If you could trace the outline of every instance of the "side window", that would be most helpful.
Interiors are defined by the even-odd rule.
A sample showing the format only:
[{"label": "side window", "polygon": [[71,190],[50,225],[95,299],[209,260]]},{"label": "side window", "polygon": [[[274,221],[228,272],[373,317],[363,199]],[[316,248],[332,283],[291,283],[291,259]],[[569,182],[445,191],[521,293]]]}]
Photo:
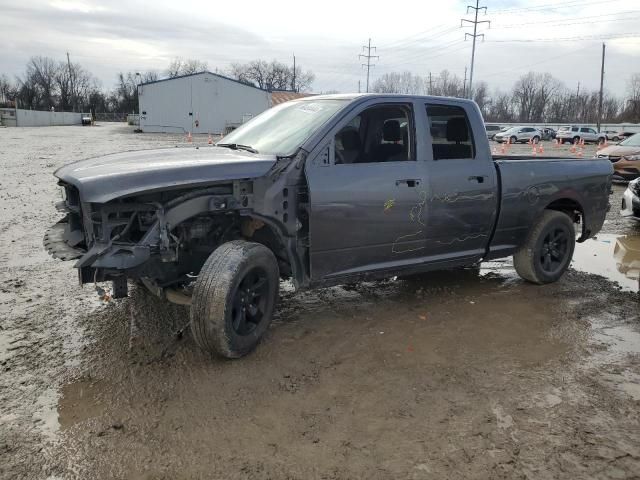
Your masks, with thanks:
[{"label": "side window", "polygon": [[475,157],[475,147],[468,118],[464,109],[458,106],[429,104],[426,107],[432,140],[433,156],[434,160],[451,159],[470,159]]},{"label": "side window", "polygon": [[411,105],[407,104],[400,105],[387,105],[370,107],[351,119],[335,136],[334,142],[335,148],[335,164],[364,163],[374,163],[415,160],[414,146],[413,111]]},{"label": "side window", "polygon": [[573,132],[578,132],[579,129],[576,127],[572,127],[571,130]]},{"label": "side window", "polygon": [[579,130],[583,133],[591,133],[589,128],[584,128],[584,127]]}]

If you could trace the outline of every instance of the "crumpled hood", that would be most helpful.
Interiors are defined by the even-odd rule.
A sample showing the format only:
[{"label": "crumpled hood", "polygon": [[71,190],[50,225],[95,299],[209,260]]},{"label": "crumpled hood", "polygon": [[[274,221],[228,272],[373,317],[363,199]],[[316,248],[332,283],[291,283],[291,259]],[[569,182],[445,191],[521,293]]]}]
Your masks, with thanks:
[{"label": "crumpled hood", "polygon": [[78,187],[82,202],[104,203],[119,197],[169,188],[177,188],[210,184],[214,182],[229,180],[260,177],[267,173],[277,160],[274,155],[254,154],[250,152],[219,147],[208,147],[172,148],[124,152],[79,161],[62,167],[53,174],[63,181]]}]

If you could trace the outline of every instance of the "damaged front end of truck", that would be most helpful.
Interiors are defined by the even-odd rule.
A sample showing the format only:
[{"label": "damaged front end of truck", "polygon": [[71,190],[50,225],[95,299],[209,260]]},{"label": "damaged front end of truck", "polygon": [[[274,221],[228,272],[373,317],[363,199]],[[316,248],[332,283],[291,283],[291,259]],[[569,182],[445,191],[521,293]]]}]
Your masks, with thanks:
[{"label": "damaged front end of truck", "polygon": [[[136,181],[122,172],[127,169],[119,168],[118,188],[91,185],[92,177],[82,176],[83,167],[64,167],[56,173],[64,198],[55,207],[66,215],[45,233],[44,244],[49,253],[62,260],[76,260],[80,285],[109,281],[113,282],[112,298],[127,297],[129,279],[143,284],[155,294],[177,303],[189,303],[191,290],[200,269],[212,251],[225,242],[244,239],[264,244],[275,254],[283,277],[290,277],[300,263],[296,256],[295,241],[299,228],[293,210],[297,202],[300,173],[295,167],[291,175],[286,173],[294,158],[290,157],[257,162],[235,175],[241,178],[218,181],[214,178],[205,183],[198,172],[193,173],[193,180],[200,179],[195,186],[189,178],[180,186],[168,169],[159,178],[148,174],[143,182],[137,182],[136,193],[128,193],[128,185]],[[209,176],[224,165],[210,163]],[[216,154],[223,149],[213,148],[208,151]],[[175,151],[161,152],[176,157]]]}]

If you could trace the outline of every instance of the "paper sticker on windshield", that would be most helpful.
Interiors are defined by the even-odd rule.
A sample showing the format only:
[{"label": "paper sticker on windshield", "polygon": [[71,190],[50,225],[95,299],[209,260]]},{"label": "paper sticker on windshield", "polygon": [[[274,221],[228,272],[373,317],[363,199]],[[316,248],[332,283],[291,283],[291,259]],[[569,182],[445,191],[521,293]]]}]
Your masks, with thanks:
[{"label": "paper sticker on windshield", "polygon": [[302,102],[300,106],[298,106],[297,110],[298,110],[309,113],[316,113],[322,110],[322,105],[318,103],[304,102]]}]

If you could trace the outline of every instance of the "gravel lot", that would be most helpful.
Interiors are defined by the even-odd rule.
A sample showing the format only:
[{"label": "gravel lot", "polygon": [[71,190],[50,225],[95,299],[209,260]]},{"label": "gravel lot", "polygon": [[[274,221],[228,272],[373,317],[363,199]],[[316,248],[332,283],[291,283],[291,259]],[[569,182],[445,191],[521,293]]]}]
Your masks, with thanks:
[{"label": "gravel lot", "polygon": [[[73,265],[48,258],[42,246],[43,232],[59,217],[52,205],[60,198],[51,172],[69,161],[110,152],[185,144],[180,136],[132,134],[131,127],[115,124],[98,126],[0,129],[0,423],[0,478],[58,479],[75,478],[171,479],[184,478],[255,479],[395,479],[520,478],[543,479],[640,478],[640,328],[636,282],[617,272],[612,253],[618,235],[639,235],[640,229],[617,215],[624,186],[614,186],[611,210],[603,234],[579,247],[574,268],[557,284],[540,287],[524,283],[515,275],[509,261],[491,263],[478,270],[434,274],[420,278],[365,283],[296,294],[284,284],[277,315],[265,341],[256,352],[239,361],[214,360],[197,350],[188,332],[180,341],[172,334],[187,322],[186,309],[161,302],[134,288],[129,299],[102,304],[91,287],[79,288]],[[557,150],[546,144],[546,155],[569,155],[568,146]],[[512,153],[529,153],[529,146],[517,146]],[[593,156],[596,147],[586,147],[585,157]],[[205,148],[206,136],[194,140]],[[588,271],[606,274],[618,283]]]}]

